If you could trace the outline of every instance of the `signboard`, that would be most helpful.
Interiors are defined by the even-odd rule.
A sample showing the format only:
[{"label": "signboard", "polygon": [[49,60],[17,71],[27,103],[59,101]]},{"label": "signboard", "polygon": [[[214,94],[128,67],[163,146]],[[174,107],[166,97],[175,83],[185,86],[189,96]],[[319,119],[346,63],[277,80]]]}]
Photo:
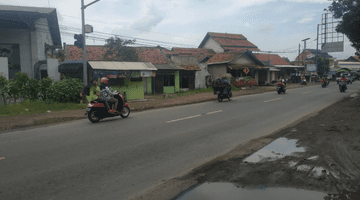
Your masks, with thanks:
[{"label": "signboard", "polygon": [[112,78],[130,78],[132,71],[129,70],[125,71],[126,70],[116,71],[100,70],[93,70],[93,77],[98,78],[104,77],[108,77],[108,76]]},{"label": "signboard", "polygon": [[141,75],[141,77],[155,77],[155,71],[140,71]]},{"label": "signboard", "polygon": [[344,42],[342,41],[340,42],[336,42],[326,43],[322,44],[321,49],[322,51],[327,52],[343,52],[344,50]]},{"label": "signboard", "polygon": [[248,74],[250,70],[247,68],[246,68],[243,70],[246,75]]},{"label": "signboard", "polygon": [[311,54],[307,56],[307,59],[310,59],[315,57],[315,55],[313,54]]},{"label": "signboard", "polygon": [[306,66],[306,70],[309,72],[313,72],[317,71],[317,69],[316,64],[307,64]]}]

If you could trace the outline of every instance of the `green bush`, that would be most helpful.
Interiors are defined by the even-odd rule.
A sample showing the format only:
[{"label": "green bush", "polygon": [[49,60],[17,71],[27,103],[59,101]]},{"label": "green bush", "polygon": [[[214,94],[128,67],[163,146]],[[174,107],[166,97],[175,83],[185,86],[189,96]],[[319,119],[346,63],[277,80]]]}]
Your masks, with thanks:
[{"label": "green bush", "polygon": [[47,92],[50,88],[52,85],[52,81],[50,77],[48,77],[43,79],[42,79],[40,83],[40,87],[41,97],[44,101],[45,100],[47,99]]},{"label": "green bush", "polygon": [[73,78],[69,78],[71,79],[68,79],[56,82],[49,88],[46,94],[47,96],[47,100],[61,103],[72,102],[76,103],[80,101],[80,96],[79,89],[85,88],[84,87],[84,86],[81,80],[82,79]]},{"label": "green bush", "polygon": [[39,92],[41,92],[41,82],[37,79],[30,79],[28,85],[29,90],[29,94],[28,98],[31,100],[38,100],[39,98]]},{"label": "green bush", "polygon": [[9,82],[5,77],[1,76],[0,77],[0,94],[3,100],[5,106],[6,104],[6,94],[8,94],[9,88]]}]

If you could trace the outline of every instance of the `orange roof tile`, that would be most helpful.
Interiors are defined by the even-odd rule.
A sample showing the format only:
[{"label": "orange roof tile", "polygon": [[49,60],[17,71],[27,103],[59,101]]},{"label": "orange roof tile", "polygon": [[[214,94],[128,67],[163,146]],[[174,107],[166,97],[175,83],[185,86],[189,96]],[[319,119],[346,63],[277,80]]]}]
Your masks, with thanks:
[{"label": "orange roof tile", "polygon": [[[150,62],[153,64],[167,64],[168,62],[160,51],[157,47],[133,47],[137,50],[138,56],[141,62]],[[103,46],[88,46],[86,47],[87,53],[87,59],[90,60],[104,60],[103,58],[104,52],[105,54],[105,49],[103,49]],[[75,46],[69,45],[67,47],[69,60],[82,60],[82,50]]]},{"label": "orange roof tile", "polygon": [[235,60],[234,59],[241,55],[241,53],[244,53],[240,51],[236,52],[230,52],[218,53],[216,54],[207,61],[206,63],[217,63],[222,62]]},{"label": "orange roof tile", "polygon": [[257,48],[256,46],[247,40],[246,39],[242,40],[237,39],[221,38],[212,38],[217,42],[223,47],[232,47],[249,48]]},{"label": "orange roof tile", "polygon": [[270,64],[273,65],[291,65],[287,62],[282,58],[278,55],[277,54],[273,55],[275,54],[254,54],[258,60],[262,61],[262,62],[270,60]]},{"label": "orange roof tile", "polygon": [[221,33],[209,32],[209,35],[213,37],[223,37],[227,38],[240,39],[246,39],[243,35],[239,34],[235,34]]}]

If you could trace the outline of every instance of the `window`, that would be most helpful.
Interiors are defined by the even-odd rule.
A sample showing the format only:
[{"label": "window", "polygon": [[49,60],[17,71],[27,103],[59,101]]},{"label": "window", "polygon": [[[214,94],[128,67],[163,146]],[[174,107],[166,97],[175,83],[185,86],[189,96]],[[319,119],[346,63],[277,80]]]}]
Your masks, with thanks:
[{"label": "window", "polygon": [[124,83],[124,79],[120,78],[109,78],[109,86],[116,85],[122,85]]},{"label": "window", "polygon": [[175,76],[173,75],[168,75],[164,76],[164,86],[175,86]]},{"label": "window", "polygon": [[142,81],[142,77],[137,77],[139,78],[131,78],[130,81],[133,82],[141,82]]}]

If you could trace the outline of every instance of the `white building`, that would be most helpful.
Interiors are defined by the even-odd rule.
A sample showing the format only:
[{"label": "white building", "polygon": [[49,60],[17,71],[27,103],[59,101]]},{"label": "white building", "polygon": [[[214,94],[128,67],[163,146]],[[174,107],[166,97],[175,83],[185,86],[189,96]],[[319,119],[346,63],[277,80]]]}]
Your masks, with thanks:
[{"label": "white building", "polygon": [[[6,56],[8,60],[9,74],[8,73],[10,79],[19,71],[27,73],[30,78],[43,78],[51,74],[56,74],[54,69],[49,69],[51,64],[51,68],[57,67],[58,63],[54,62],[53,58],[50,62],[48,54],[51,52],[50,48],[61,48],[61,40],[56,9],[50,8],[25,7],[15,6],[8,6],[0,5],[0,53],[2,57]],[[0,66],[3,71],[7,66]]]}]

